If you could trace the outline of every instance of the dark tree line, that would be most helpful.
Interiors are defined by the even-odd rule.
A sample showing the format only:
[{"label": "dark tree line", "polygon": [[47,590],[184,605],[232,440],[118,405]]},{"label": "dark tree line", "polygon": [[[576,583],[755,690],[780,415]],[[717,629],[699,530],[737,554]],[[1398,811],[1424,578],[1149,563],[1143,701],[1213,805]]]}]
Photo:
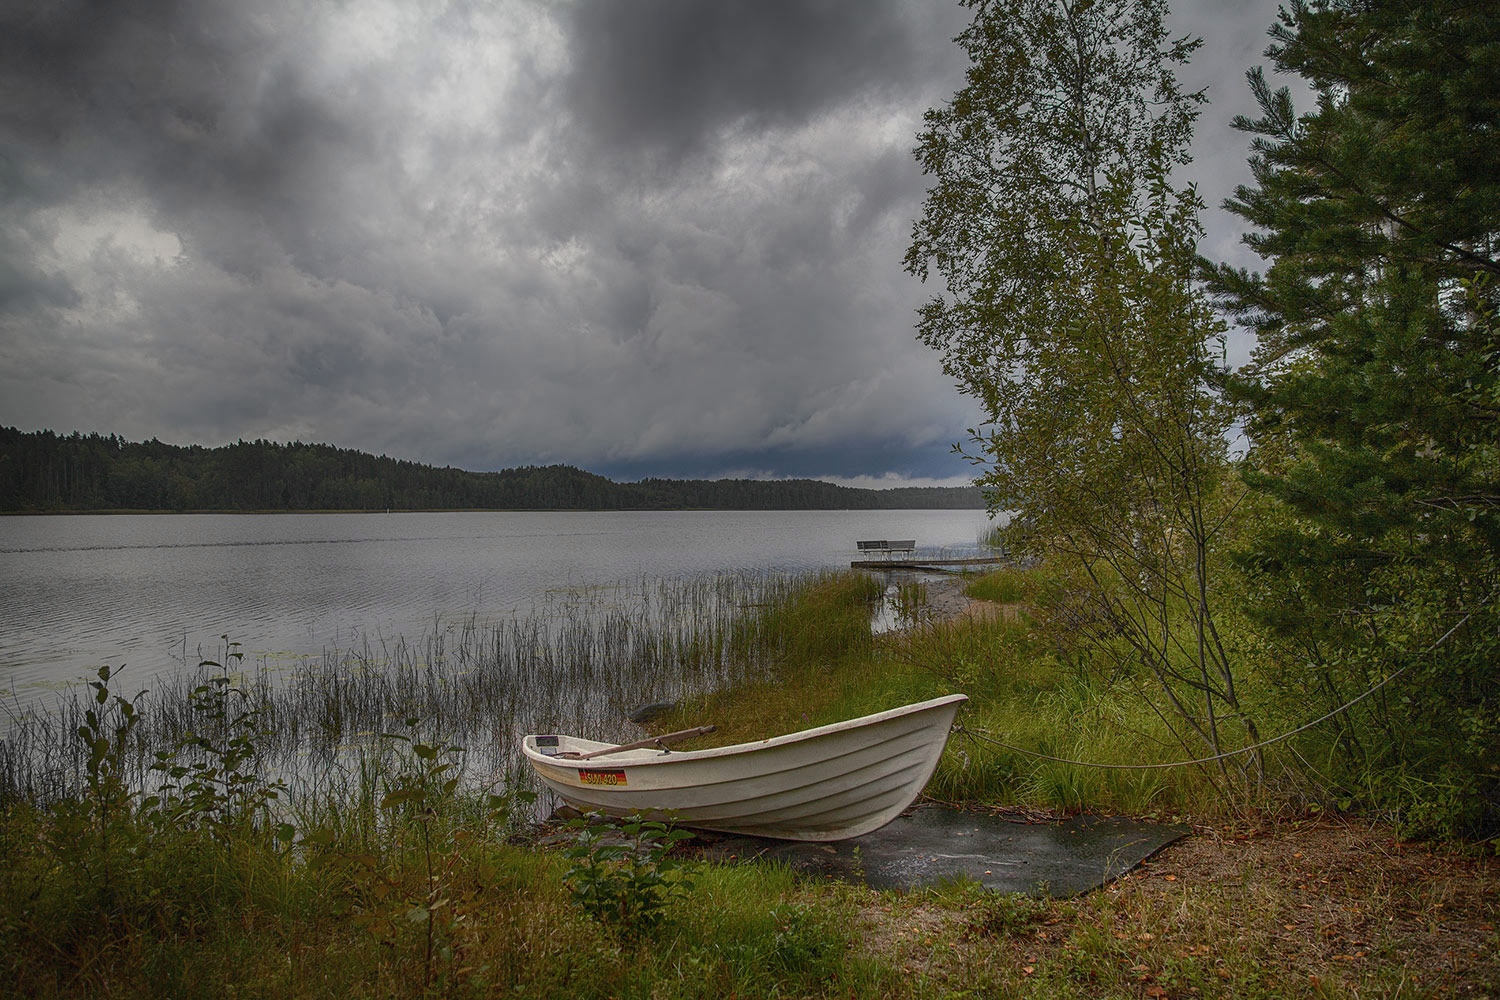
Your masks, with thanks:
[{"label": "dark tree line", "polygon": [[636,483],[618,483],[567,465],[521,467],[494,472],[471,472],[449,467],[440,468],[319,444],[244,441],[218,448],[127,441],[115,435],[18,431],[0,427],[0,509],[7,512],[114,510],[169,511],[439,509],[978,509],[985,506],[977,488],[856,489],[808,479],[778,481],[649,479]]}]

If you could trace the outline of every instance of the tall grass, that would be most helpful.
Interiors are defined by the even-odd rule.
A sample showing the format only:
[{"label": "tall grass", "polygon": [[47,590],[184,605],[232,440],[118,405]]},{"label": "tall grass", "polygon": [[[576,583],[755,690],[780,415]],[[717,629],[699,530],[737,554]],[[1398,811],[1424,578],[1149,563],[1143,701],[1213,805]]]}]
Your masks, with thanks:
[{"label": "tall grass", "polygon": [[[405,718],[419,718],[427,735],[466,746],[469,777],[486,780],[517,774],[518,737],[527,732],[563,731],[607,740],[631,735],[624,713],[642,703],[691,699],[710,691],[761,680],[777,663],[781,611],[799,584],[796,577],[773,575],[723,575],[642,583],[624,600],[607,601],[589,591],[553,610],[486,625],[470,621],[431,629],[421,636],[331,651],[280,670],[261,664],[243,667],[231,640],[202,666],[153,681],[137,699],[141,720],[130,735],[126,767],[139,788],[149,784],[149,767],[157,754],[178,745],[190,732],[215,739],[223,734],[193,712],[193,692],[215,676],[228,676],[237,693],[237,710],[256,713],[262,731],[256,766],[321,795],[356,790],[389,759],[390,747],[380,736]],[[86,697],[74,696],[48,709],[33,705],[11,716],[0,749],[0,801],[54,802],[79,795],[86,775],[87,751],[75,736],[90,707]]]},{"label": "tall grass", "polygon": [[1013,603],[1025,601],[1032,597],[1032,578],[1036,574],[1019,567],[1006,567],[976,577],[965,584],[964,593],[971,598],[1002,603]]},{"label": "tall grass", "polygon": [[[704,869],[649,934],[605,924],[570,899],[560,857],[512,844],[521,795],[511,782],[474,780],[475,750],[459,750],[459,742],[483,744],[495,761],[505,758],[517,727],[553,719],[620,732],[619,709],[647,699],[704,697],[728,684],[751,685],[869,642],[870,587],[850,580],[723,579],[653,589],[650,607],[627,613],[599,606],[482,629],[466,625],[382,649],[331,655],[284,676],[238,670],[239,650],[228,644],[203,672],[228,676],[244,693],[189,673],[138,697],[112,672],[55,715],[32,713],[16,719],[1,753],[8,781],[0,807],[0,977],[27,996],[484,996],[663,997],[880,995],[894,986],[893,970],[856,952],[851,905],[839,896],[811,899],[784,868]],[[276,779],[289,769],[296,777],[278,797]]]},{"label": "tall grass", "polygon": [[768,667],[758,679],[703,691],[685,702],[662,723],[672,728],[696,720],[709,720],[718,728],[711,741],[719,745],[745,741],[834,721],[829,697],[858,682],[850,666],[867,663],[876,643],[871,631],[871,616],[886,589],[878,580],[859,573],[810,575],[782,600],[762,608],[754,627]]},{"label": "tall grass", "polygon": [[[781,632],[789,636],[776,672],[761,683],[732,686],[698,700],[674,724],[708,716],[723,729],[716,739],[733,742],[845,719],[952,692],[963,692],[971,698],[958,721],[975,735],[953,735],[927,791],[935,799],[1077,812],[1091,811],[1153,815],[1223,816],[1232,809],[1204,767],[1148,769],[1099,768],[1046,760],[1041,755],[1106,765],[1165,765],[1194,755],[1142,693],[1153,678],[1122,665],[1116,650],[1094,650],[1073,628],[1067,589],[1048,566],[1005,569],[969,585],[972,593],[1019,606],[1015,615],[939,622],[921,614],[906,617],[905,626],[871,638],[855,608],[881,590],[875,581],[836,576],[808,588],[785,606]],[[1301,770],[1290,753],[1268,760],[1279,788],[1297,785]],[[1276,803],[1270,796],[1260,805],[1274,810]],[[984,736],[1020,749],[999,747]]]}]

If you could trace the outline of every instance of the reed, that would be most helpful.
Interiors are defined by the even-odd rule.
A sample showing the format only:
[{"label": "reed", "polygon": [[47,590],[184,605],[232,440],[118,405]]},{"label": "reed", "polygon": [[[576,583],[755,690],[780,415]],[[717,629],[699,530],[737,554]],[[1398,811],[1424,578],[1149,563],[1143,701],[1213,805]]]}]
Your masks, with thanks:
[{"label": "reed", "polygon": [[[749,685],[869,636],[870,588],[856,581],[767,578],[705,581],[650,589],[630,612],[591,596],[560,612],[481,629],[470,622],[407,644],[328,655],[284,674],[238,668],[243,658],[231,643],[201,668],[134,696],[117,672],[102,672],[91,699],[16,718],[1,754],[10,777],[0,809],[0,972],[26,996],[270,995],[805,996],[889,993],[893,971],[859,954],[849,899],[814,895],[779,868],[716,869],[699,866],[650,926],[623,928],[596,918],[572,898],[561,858],[511,842],[528,817],[519,772],[507,762],[513,733],[529,717],[620,728],[612,714],[641,700],[696,697],[729,684]],[[67,728],[81,718],[90,740]]]},{"label": "reed", "polygon": [[1019,567],[1006,567],[976,577],[965,585],[964,592],[970,598],[1008,604],[1025,601],[1031,598],[1032,572]]},{"label": "reed", "polygon": [[[247,667],[231,639],[195,668],[155,679],[132,699],[141,717],[129,736],[122,764],[134,788],[149,788],[155,755],[175,749],[191,734],[216,740],[228,736],[224,720],[207,719],[194,710],[194,692],[221,677],[231,685],[234,711],[254,713],[260,733],[254,767],[313,795],[351,792],[370,782],[364,772],[388,765],[391,751],[381,738],[400,719],[419,718],[423,737],[465,746],[465,780],[501,783],[519,774],[517,742],[524,732],[564,730],[603,739],[632,735],[624,713],[645,702],[690,700],[713,690],[755,682],[767,676],[779,654],[771,637],[782,609],[801,582],[794,576],[730,574],[640,582],[630,587],[572,591],[543,609],[500,622],[436,624],[421,635],[328,651],[279,670],[263,660]],[[75,736],[90,707],[85,692],[75,692],[44,708],[35,705],[11,712],[0,748],[0,800],[47,804],[79,796],[87,777],[88,750]],[[117,691],[131,678],[116,673]]]}]

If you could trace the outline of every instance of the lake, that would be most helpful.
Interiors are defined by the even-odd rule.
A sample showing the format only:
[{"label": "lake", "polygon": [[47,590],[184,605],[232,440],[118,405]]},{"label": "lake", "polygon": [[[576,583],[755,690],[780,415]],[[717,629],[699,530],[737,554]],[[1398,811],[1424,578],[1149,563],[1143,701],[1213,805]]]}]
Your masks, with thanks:
[{"label": "lake", "polygon": [[989,523],[984,511],[886,511],[459,512],[455,513],[315,514],[81,515],[0,517],[0,693],[23,703],[77,680],[101,663],[128,664],[131,687],[162,671],[195,664],[227,634],[255,658],[294,658],[430,630],[437,624],[470,619],[484,623],[537,612],[564,595],[650,580],[729,572],[779,572],[848,567],[859,538],[914,538],[926,554],[971,555]]}]

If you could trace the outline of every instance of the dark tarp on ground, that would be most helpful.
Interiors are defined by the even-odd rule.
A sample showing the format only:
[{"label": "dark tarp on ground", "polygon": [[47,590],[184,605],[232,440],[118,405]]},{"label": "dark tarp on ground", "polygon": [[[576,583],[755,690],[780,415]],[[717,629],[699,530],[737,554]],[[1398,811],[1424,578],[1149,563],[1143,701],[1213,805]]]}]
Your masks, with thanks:
[{"label": "dark tarp on ground", "polygon": [[1129,870],[1164,846],[1188,833],[1188,828],[1115,817],[1078,816],[1054,822],[1038,822],[926,804],[911,811],[875,833],[836,843],[794,842],[699,832],[694,842],[708,859],[718,861],[778,860],[805,874],[862,883],[876,889],[912,889],[957,880],[971,880],[997,892],[1066,897],[1093,890]]}]

